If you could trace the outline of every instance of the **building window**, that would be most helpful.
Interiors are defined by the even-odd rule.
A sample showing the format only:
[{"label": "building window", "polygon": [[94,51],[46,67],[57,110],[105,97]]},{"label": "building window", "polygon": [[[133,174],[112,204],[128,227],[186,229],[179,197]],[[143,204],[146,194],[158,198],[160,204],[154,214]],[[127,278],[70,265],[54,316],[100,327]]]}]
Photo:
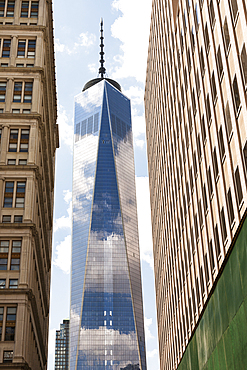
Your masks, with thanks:
[{"label": "building window", "polygon": [[16,159],[8,159],[8,165],[16,165]]},{"label": "building window", "polygon": [[205,273],[206,281],[207,285],[209,282],[209,277],[208,262],[208,257],[207,253],[205,253],[204,258]]},{"label": "building window", "polygon": [[[195,92],[193,87],[192,94],[192,106],[194,117],[196,114],[196,107]],[[192,123],[191,126],[189,127],[192,127]]]},{"label": "building window", "polygon": [[37,1],[31,1],[31,18],[38,18],[38,12],[39,2]]},{"label": "building window", "polygon": [[21,102],[22,90],[22,82],[15,82],[14,87],[14,91],[13,102]]},{"label": "building window", "polygon": [[213,102],[215,105],[217,97],[217,93],[215,79],[214,71],[213,71],[211,76],[211,80],[212,96]]},{"label": "building window", "polygon": [[208,187],[209,193],[209,197],[212,198],[213,194],[213,188],[212,179],[210,166],[209,165],[207,173]]},{"label": "building window", "polygon": [[11,39],[4,39],[3,42],[2,54],[2,58],[9,58],[10,56],[10,55]]},{"label": "building window", "polygon": [[22,165],[27,165],[27,160],[25,159],[19,159],[19,163],[17,164]]},{"label": "building window", "polygon": [[20,58],[25,58],[26,52],[26,40],[19,40],[18,43],[17,57]]},{"label": "building window", "polygon": [[5,289],[6,285],[6,279],[0,279],[0,289]]},{"label": "building window", "polygon": [[11,351],[7,350],[9,351],[4,351],[3,354],[3,363],[11,363],[13,359],[13,351]]},{"label": "building window", "polygon": [[9,282],[9,289],[17,289],[18,287],[18,279],[10,279]]},{"label": "building window", "polygon": [[3,215],[2,218],[2,222],[5,223],[10,223],[11,221],[11,215]]},{"label": "building window", "polygon": [[234,211],[233,206],[231,192],[231,190],[230,187],[227,193],[227,204],[228,208],[229,216],[230,225],[232,225],[234,221]]},{"label": "building window", "polygon": [[25,82],[24,93],[24,97],[23,102],[26,103],[31,103],[32,101],[32,95],[33,83],[31,82]]},{"label": "building window", "polygon": [[186,11],[184,9],[184,28],[186,32],[187,24],[186,15]]},{"label": "building window", "polygon": [[14,223],[22,223],[23,217],[22,215],[15,215],[14,218]]},{"label": "building window", "polygon": [[196,24],[196,29],[197,31],[200,23],[199,12],[198,8],[198,4],[196,4],[195,9],[196,16],[197,26]]},{"label": "building window", "polygon": [[220,243],[219,239],[218,226],[216,225],[214,229],[215,246],[216,253],[217,259],[218,259],[221,253],[220,248]]},{"label": "building window", "polygon": [[205,213],[207,212],[208,208],[207,198],[206,191],[206,187],[204,183],[203,188],[203,193],[202,191],[203,199],[204,209]]},{"label": "building window", "polygon": [[29,133],[30,133],[29,129],[11,129],[10,131],[9,148],[9,152],[28,152],[29,138]]},{"label": "building window", "polygon": [[208,30],[207,24],[206,24],[204,32],[205,40],[205,45],[206,51],[208,54],[210,45]]},{"label": "building window", "polygon": [[196,155],[196,151],[194,151],[193,154],[193,158],[194,172],[195,176],[196,176],[198,171],[197,164]]},{"label": "building window", "polygon": [[35,58],[36,40],[19,40],[18,44],[17,57],[20,58]]},{"label": "building window", "polygon": [[195,77],[196,87],[198,96],[200,96],[200,90],[201,92],[200,88],[200,84],[199,75],[198,69],[197,69]]},{"label": "building window", "polygon": [[199,236],[198,224],[197,217],[197,213],[194,217],[195,232],[196,240],[197,242],[199,238]]},{"label": "building window", "polygon": [[220,81],[222,79],[223,73],[223,66],[221,54],[220,46],[219,44],[216,56],[218,69],[219,77]]},{"label": "building window", "polygon": [[0,82],[0,102],[5,102],[6,90],[6,82]]},{"label": "building window", "polygon": [[15,333],[16,315],[16,307],[7,307],[6,327],[5,330],[5,341],[14,341]]},{"label": "building window", "polygon": [[7,11],[6,16],[9,17],[14,17],[14,16],[15,0],[12,1],[8,0],[7,9]]},{"label": "building window", "polygon": [[225,219],[224,208],[223,206],[220,212],[220,217],[222,232],[223,243],[225,243],[225,242],[227,238],[227,232]]},{"label": "building window", "polygon": [[200,226],[202,229],[203,224],[203,220],[202,211],[201,198],[198,203],[198,208],[199,220]]},{"label": "building window", "polygon": [[233,80],[232,86],[233,90],[234,104],[235,104],[236,116],[238,113],[241,105],[239,92],[237,80],[236,74]]},{"label": "building window", "polygon": [[215,21],[215,15],[213,3],[213,0],[211,0],[209,6],[209,12],[210,20],[212,28],[214,27]]},{"label": "building window", "polygon": [[201,142],[200,138],[200,134],[198,132],[197,137],[197,146],[199,161],[200,161],[202,157]]},{"label": "building window", "polygon": [[3,271],[7,270],[8,268],[8,263],[9,245],[9,241],[3,240],[1,240],[0,243],[0,270]]},{"label": "building window", "polygon": [[229,104],[228,100],[225,108],[225,111],[226,127],[226,128],[228,140],[229,141],[232,135],[232,124],[230,112]]},{"label": "building window", "polygon": [[245,44],[243,44],[243,46],[240,57],[242,73],[243,77],[244,85],[246,88],[247,84],[247,57]]},{"label": "building window", "polygon": [[225,45],[227,55],[230,47],[230,37],[227,21],[226,16],[225,18],[223,28],[223,33]]},{"label": "building window", "polygon": [[4,208],[12,208],[14,203],[16,208],[24,208],[25,192],[25,188],[26,182],[16,181],[18,182],[10,181],[6,181],[5,185],[4,202]]},{"label": "building window", "polygon": [[220,155],[221,161],[223,161],[225,157],[225,149],[223,136],[222,127],[222,125],[219,130],[219,143]]},{"label": "building window", "polygon": [[209,243],[209,257],[210,261],[211,271],[213,271],[215,267],[214,255],[213,251],[213,247],[212,238]]},{"label": "building window", "polygon": [[25,189],[26,183],[24,182],[19,182],[18,180],[17,184],[16,193],[16,208],[24,208],[25,193]]},{"label": "building window", "polygon": [[205,65],[204,60],[203,49],[201,46],[200,55],[200,61],[201,71],[202,77],[204,76],[205,72]]},{"label": "building window", "polygon": [[205,123],[204,114],[201,119],[201,123],[202,137],[203,144],[205,145],[206,138],[206,134]]},{"label": "building window", "polygon": [[14,182],[12,181],[6,181],[5,186],[4,203],[4,207],[7,208],[12,208],[13,198],[14,186]]},{"label": "building window", "polygon": [[235,24],[238,14],[238,8],[237,1],[235,0],[230,0],[231,10],[232,11],[233,23]]},{"label": "building window", "polygon": [[28,17],[34,18],[38,18],[38,12],[39,2],[37,1],[22,1],[21,13],[21,17],[24,18],[30,18]]},{"label": "building window", "polygon": [[14,102],[16,102],[21,103],[19,102],[27,103],[31,103],[32,101],[32,96],[33,82],[15,82],[14,89],[13,103]]},{"label": "building window", "polygon": [[184,77],[185,89],[187,90],[188,85],[187,74],[187,70],[185,66],[184,71]]},{"label": "building window", "polygon": [[216,148],[215,146],[213,152],[212,156],[213,162],[213,167],[215,179],[217,179],[219,175],[219,170],[217,160],[217,155]]},{"label": "building window", "polygon": [[238,207],[240,207],[242,203],[243,198],[243,194],[242,189],[240,176],[239,169],[238,165],[235,171],[235,180],[237,192],[237,195]]}]

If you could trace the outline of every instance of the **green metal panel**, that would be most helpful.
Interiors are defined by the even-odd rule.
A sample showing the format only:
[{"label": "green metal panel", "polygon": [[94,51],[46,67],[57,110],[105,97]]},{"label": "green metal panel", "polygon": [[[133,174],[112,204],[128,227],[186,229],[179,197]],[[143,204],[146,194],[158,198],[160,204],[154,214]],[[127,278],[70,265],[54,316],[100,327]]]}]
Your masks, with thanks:
[{"label": "green metal panel", "polygon": [[187,347],[183,357],[178,367],[179,370],[195,370],[199,369],[208,370],[231,370],[235,369],[238,370],[247,368],[247,266],[247,218],[246,218],[227,262],[214,290],[196,330]]}]

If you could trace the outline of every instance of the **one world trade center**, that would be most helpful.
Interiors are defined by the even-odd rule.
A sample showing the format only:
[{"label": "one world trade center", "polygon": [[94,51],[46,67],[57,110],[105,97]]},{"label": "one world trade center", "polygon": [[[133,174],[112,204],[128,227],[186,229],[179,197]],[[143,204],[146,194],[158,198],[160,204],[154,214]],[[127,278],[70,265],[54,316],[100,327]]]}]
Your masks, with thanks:
[{"label": "one world trade center", "polygon": [[101,58],[100,77],[89,81],[75,98],[73,178],[72,274],[71,286],[70,339],[70,370],[146,370],[146,360],[140,263],[137,216],[132,127],[130,101],[121,91],[121,87],[117,82],[105,77],[103,42],[103,24],[101,20]]}]

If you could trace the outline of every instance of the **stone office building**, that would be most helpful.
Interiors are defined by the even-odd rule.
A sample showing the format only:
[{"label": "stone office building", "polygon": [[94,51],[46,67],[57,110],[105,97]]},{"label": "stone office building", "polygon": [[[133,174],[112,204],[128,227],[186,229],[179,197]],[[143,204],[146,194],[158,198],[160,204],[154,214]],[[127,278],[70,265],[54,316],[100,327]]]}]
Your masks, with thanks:
[{"label": "stone office building", "polygon": [[246,303],[246,274],[247,252],[246,244],[247,224],[246,216],[247,200],[247,107],[246,103],[247,73],[247,21],[246,2],[242,0],[153,0],[145,96],[145,106],[147,130],[147,144],[150,186],[156,290],[160,359],[161,369],[186,369],[219,368],[245,368],[247,317],[244,307]]},{"label": "stone office building", "polygon": [[54,185],[55,151],[59,144],[58,139],[57,113],[52,16],[52,1],[39,0],[41,1],[0,0],[0,131],[1,135],[0,172],[0,334],[0,369],[19,369],[46,369],[48,346],[48,332],[50,288],[52,228]]}]

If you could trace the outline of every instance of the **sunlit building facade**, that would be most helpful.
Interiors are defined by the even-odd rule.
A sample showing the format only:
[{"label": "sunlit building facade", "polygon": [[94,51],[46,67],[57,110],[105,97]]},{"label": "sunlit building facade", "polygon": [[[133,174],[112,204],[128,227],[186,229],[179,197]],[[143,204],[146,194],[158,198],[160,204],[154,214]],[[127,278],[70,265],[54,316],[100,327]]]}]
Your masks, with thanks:
[{"label": "sunlit building facade", "polygon": [[95,370],[107,369],[112,370],[146,370],[146,361],[139,248],[137,216],[133,147],[130,102],[122,93],[119,84],[109,79],[99,78],[89,82],[75,99],[74,153],[73,176],[73,211],[72,258],[70,348],[70,370],[80,369]]},{"label": "sunlit building facade", "polygon": [[246,364],[245,355],[246,342],[239,338],[245,337],[247,327],[246,314],[243,309],[247,294],[246,286],[247,190],[247,98],[246,94],[247,82],[247,33],[246,2],[242,0],[153,0],[145,94],[145,108],[153,238],[160,362],[162,369],[244,368]]}]

